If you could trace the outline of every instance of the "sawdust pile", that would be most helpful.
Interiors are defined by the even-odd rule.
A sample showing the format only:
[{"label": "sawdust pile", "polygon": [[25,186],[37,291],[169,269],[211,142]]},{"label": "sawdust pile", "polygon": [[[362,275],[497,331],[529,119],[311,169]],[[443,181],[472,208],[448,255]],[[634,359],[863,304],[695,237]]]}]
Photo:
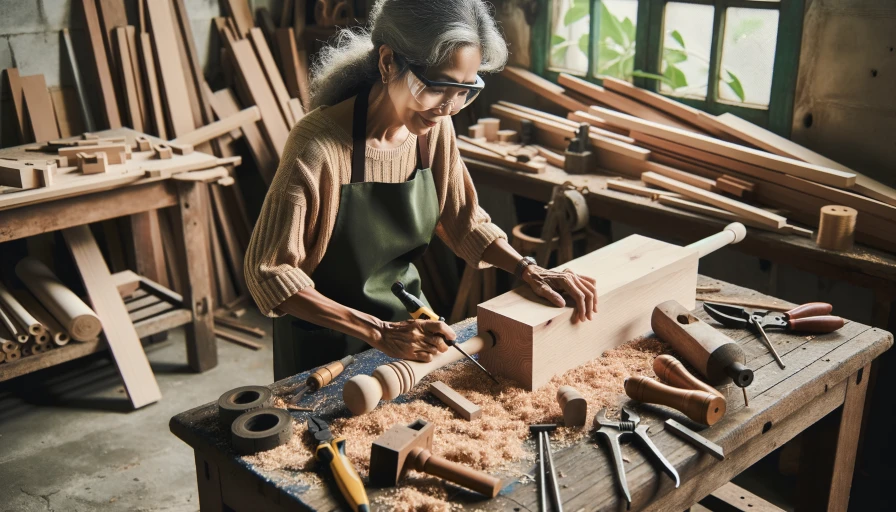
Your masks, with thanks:
[{"label": "sawdust pile", "polygon": [[[653,377],[652,360],[664,351],[666,345],[653,338],[635,340],[606,353],[601,357],[553,378],[547,385],[530,393],[499,377],[501,385],[495,384],[470,363],[460,362],[433,372],[409,393],[415,400],[405,403],[385,402],[368,415],[335,419],[331,424],[331,431],[347,439],[346,453],[363,478],[368,474],[371,443],[394,424],[408,424],[419,418],[434,422],[436,429],[432,452],[449,460],[491,473],[508,475],[514,472],[510,464],[524,460],[535,460],[534,451],[524,448],[524,442],[530,438],[529,425],[535,423],[562,423],[562,413],[556,399],[557,389],[563,385],[573,386],[587,400],[589,422],[584,429],[560,428],[551,436],[555,449],[570,444],[587,435],[592,429],[590,421],[600,409],[606,407],[609,413],[615,413],[624,394],[623,381],[627,376],[642,375]],[[417,475],[422,478],[409,478],[399,487],[379,497],[395,510],[450,511],[446,490],[440,480]],[[310,447],[312,443],[304,424],[295,423],[296,435],[289,444],[245,459],[265,470],[312,471],[315,465]],[[462,419],[427,392],[428,384],[440,379],[483,409],[482,418],[471,422]],[[304,473],[296,477],[312,485],[316,479],[312,473]]]}]

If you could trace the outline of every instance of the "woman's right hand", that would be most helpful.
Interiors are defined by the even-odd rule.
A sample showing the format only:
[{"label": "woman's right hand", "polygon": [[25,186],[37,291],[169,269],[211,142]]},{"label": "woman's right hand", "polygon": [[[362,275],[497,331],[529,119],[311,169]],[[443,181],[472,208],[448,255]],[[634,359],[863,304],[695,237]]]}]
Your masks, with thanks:
[{"label": "woman's right hand", "polygon": [[445,322],[433,320],[408,320],[397,322],[384,322],[380,328],[379,340],[371,344],[390,357],[425,362],[431,361],[435,355],[447,351],[449,347],[444,340],[456,340],[456,334]]}]

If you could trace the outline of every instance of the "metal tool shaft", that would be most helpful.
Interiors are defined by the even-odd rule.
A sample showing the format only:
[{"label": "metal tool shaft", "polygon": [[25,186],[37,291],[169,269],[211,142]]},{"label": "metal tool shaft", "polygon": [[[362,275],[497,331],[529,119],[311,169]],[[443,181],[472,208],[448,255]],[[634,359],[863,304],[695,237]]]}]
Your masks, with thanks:
[{"label": "metal tool shaft", "polygon": [[758,330],[761,335],[761,337],[772,355],[781,369],[785,369],[785,366],[771,342],[761,324],[757,320],[754,324]]},{"label": "metal tool shaft", "polygon": [[552,451],[549,437],[547,432],[540,433],[544,436],[544,444],[548,460],[550,478],[551,482],[552,502],[556,512],[563,512],[562,502],[559,489],[555,467],[552,455]]},{"label": "metal tool shaft", "polygon": [[547,497],[546,484],[545,463],[544,440],[542,436],[542,432],[539,431],[537,441],[539,457],[539,472],[538,479],[539,485],[540,511],[547,512]]},{"label": "metal tool shaft", "polygon": [[452,345],[463,354],[466,358],[472,362],[484,372],[488,375],[490,379],[496,383],[500,382],[486,369],[475,359],[465,351],[457,344]]}]

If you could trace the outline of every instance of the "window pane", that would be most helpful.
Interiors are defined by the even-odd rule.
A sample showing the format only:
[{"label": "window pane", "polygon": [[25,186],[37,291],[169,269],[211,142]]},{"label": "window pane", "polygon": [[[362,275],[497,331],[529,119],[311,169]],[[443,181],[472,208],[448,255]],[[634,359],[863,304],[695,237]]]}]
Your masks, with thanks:
[{"label": "window pane", "polygon": [[664,16],[664,38],[661,69],[663,74],[660,90],[664,93],[677,96],[705,99],[707,91],[709,64],[713,26],[714,6],[671,2],[666,5]]},{"label": "window pane", "polygon": [[549,67],[554,70],[565,71],[580,75],[587,74],[590,21],[590,0],[554,0],[552,4],[552,25],[549,60]]},{"label": "window pane", "polygon": [[778,27],[779,11],[770,9],[728,8],[726,12],[726,21],[719,80],[719,99],[727,101],[765,107],[769,104]]},{"label": "window pane", "polygon": [[600,18],[598,54],[595,58],[596,63],[594,67],[596,76],[609,76],[624,80],[631,81],[635,54],[636,27],[638,6],[638,0],[600,0]]}]

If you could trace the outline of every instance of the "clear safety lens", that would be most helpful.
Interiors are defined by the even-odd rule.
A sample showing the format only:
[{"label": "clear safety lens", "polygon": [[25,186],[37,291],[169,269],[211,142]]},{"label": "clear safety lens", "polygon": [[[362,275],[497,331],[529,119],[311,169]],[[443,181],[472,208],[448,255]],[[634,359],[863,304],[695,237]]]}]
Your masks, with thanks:
[{"label": "clear safety lens", "polygon": [[448,111],[452,114],[455,114],[468,105],[477,97],[480,91],[479,89],[471,89],[460,87],[438,87],[428,86],[418,79],[413,72],[407,72],[409,90],[412,95],[425,109],[439,109]]}]

